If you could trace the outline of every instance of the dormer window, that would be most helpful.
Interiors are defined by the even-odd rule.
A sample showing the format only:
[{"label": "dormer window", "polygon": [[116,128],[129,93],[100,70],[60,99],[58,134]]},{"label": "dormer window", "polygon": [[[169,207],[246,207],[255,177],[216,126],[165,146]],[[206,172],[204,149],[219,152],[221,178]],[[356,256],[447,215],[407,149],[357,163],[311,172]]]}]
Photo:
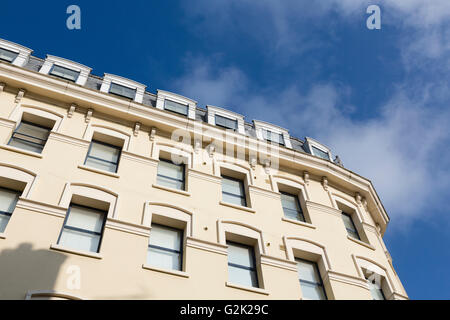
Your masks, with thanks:
[{"label": "dormer window", "polygon": [[287,147],[288,148],[292,148],[290,137],[288,130],[282,128],[272,124],[261,121],[253,120],[257,136],[259,140],[263,140],[272,143]]},{"label": "dormer window", "polygon": [[181,115],[186,116],[190,119],[195,119],[197,102],[193,100],[171,92],[161,90],[157,90],[157,96],[156,107],[157,109],[169,111]]},{"label": "dormer window", "polygon": [[164,106],[164,110],[166,110],[183,115],[187,116],[188,114],[188,105],[186,105],[172,101],[168,100],[165,100]]},{"label": "dormer window", "polygon": [[105,74],[102,85],[100,89],[101,92],[113,94],[122,97],[133,100],[138,103],[142,103],[146,87],[146,86],[137,82],[118,76],[110,74]]},{"label": "dormer window", "polygon": [[241,134],[245,134],[244,121],[244,116],[230,111],[228,110],[213,106],[207,105],[207,114],[208,124],[215,125],[222,128],[235,131]]},{"label": "dormer window", "polygon": [[0,49],[0,60],[6,61],[10,63],[14,61],[17,57],[19,54],[19,53],[8,50],[1,48]]},{"label": "dormer window", "polygon": [[119,84],[113,83],[112,82],[109,90],[109,94],[110,93],[123,97],[128,98],[133,100],[135,98],[136,94],[136,89],[133,89]]},{"label": "dormer window", "polygon": [[70,81],[83,86],[86,84],[88,77],[92,69],[76,62],[54,56],[48,55],[43,65],[39,71],[39,73],[46,74],[60,78],[65,80]]},{"label": "dormer window", "polygon": [[1,39],[0,40],[0,60],[5,61],[17,66],[22,67],[26,65],[32,52],[32,50],[23,46]]},{"label": "dormer window", "polygon": [[331,161],[332,157],[330,150],[330,149],[323,145],[313,139],[307,137],[306,140],[306,145],[309,151],[312,155],[316,156],[325,160]]},{"label": "dormer window", "polygon": [[71,81],[76,82],[80,74],[80,72],[79,71],[75,71],[67,68],[56,65],[55,64],[50,72],[51,75],[55,76]]},{"label": "dormer window", "polygon": [[282,134],[273,132],[272,131],[263,129],[262,131],[263,135],[263,138],[267,141],[279,144],[284,146],[284,139]]}]

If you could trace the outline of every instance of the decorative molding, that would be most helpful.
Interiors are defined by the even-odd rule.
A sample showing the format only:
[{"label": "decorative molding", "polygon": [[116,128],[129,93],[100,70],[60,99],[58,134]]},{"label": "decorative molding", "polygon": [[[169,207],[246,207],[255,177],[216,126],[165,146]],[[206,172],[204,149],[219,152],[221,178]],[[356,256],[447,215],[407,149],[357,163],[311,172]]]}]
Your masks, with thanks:
[{"label": "decorative molding", "polygon": [[0,47],[13,52],[17,53],[18,55],[11,63],[16,66],[23,67],[26,65],[33,50],[15,43],[2,39],[0,39]]},{"label": "decorative molding", "polygon": [[74,113],[76,110],[77,106],[76,104],[72,104],[69,108],[67,117],[70,118],[72,118]]},{"label": "decorative molding", "polygon": [[186,239],[186,246],[189,247],[214,253],[227,256],[227,245],[219,244],[220,243],[215,243],[200,239],[188,236]]},{"label": "decorative molding", "polygon": [[25,95],[27,91],[24,89],[19,89],[19,90],[16,96],[15,101],[16,104],[20,102]]},{"label": "decorative molding", "polygon": [[261,264],[275,267],[295,272],[297,272],[297,263],[294,261],[289,260],[263,254],[261,254],[260,257]]},{"label": "decorative molding", "polygon": [[200,139],[196,139],[194,142],[194,150],[195,154],[198,154],[201,147],[201,141]]},{"label": "decorative molding", "polygon": [[329,206],[328,206],[318,203],[312,201],[306,200],[306,205],[308,210],[314,210],[322,213],[331,214],[337,217],[341,218],[342,211]]},{"label": "decorative molding", "polygon": [[253,157],[250,157],[249,163],[252,169],[255,170],[256,168],[257,162],[257,158],[255,156],[251,156]]},{"label": "decorative molding", "polygon": [[358,205],[361,205],[362,203],[362,198],[359,192],[356,192],[355,195],[355,200]]},{"label": "decorative molding", "polygon": [[150,235],[150,227],[145,226],[131,223],[120,220],[109,218],[108,218],[106,222],[105,227],[111,229],[128,233],[136,235],[145,237],[149,237]]},{"label": "decorative molding", "polygon": [[239,210],[240,210],[252,213],[256,213],[256,211],[254,209],[247,207],[236,205],[222,201],[219,202],[220,205],[232,208]]},{"label": "decorative molding", "polygon": [[17,123],[16,121],[4,118],[0,118],[0,126],[1,126],[12,129],[15,128],[15,127]]},{"label": "decorative molding", "polygon": [[328,178],[325,176],[323,176],[322,179],[322,185],[325,191],[328,191]]},{"label": "decorative molding", "polygon": [[150,141],[154,141],[155,140],[156,132],[156,128],[154,127],[152,127],[150,131]]},{"label": "decorative molding", "polygon": [[125,159],[137,162],[144,164],[149,165],[153,167],[157,167],[159,161],[149,157],[147,157],[126,151],[122,151],[122,159]]},{"label": "decorative molding", "polygon": [[47,57],[44,62],[44,63],[39,71],[39,73],[47,74],[51,75],[52,68],[56,65],[74,71],[79,72],[79,76],[75,81],[76,84],[83,86],[85,85],[88,79],[89,74],[91,73],[92,69],[79,63],[75,62],[62,58],[50,55],[47,55]]},{"label": "decorative molding", "polygon": [[326,273],[325,277],[324,282],[333,281],[335,281],[351,285],[360,287],[365,289],[369,289],[367,283],[364,279],[354,276],[338,272],[331,270],[330,270]]},{"label": "decorative molding", "polygon": [[76,250],[64,247],[57,244],[52,244],[50,247],[51,250],[54,250],[69,253],[91,258],[98,259],[103,259],[103,257],[100,253],[88,252]]},{"label": "decorative molding", "polygon": [[188,177],[193,177],[199,179],[205,180],[206,181],[215,183],[221,185],[222,179],[221,181],[221,177],[220,177],[207,173],[192,169],[189,169],[188,172]]},{"label": "decorative molding", "polygon": [[92,109],[88,109],[85,120],[86,123],[89,123],[91,120],[93,113],[94,110]]},{"label": "decorative molding", "polygon": [[102,85],[101,86],[100,91],[105,93],[109,93],[110,89],[112,83],[136,90],[135,96],[133,100],[138,103],[142,103],[145,91],[147,87],[146,85],[137,82],[126,78],[111,74],[105,73],[103,79]]},{"label": "decorative molding", "polygon": [[183,271],[176,270],[170,269],[165,269],[159,268],[145,264],[144,265],[143,263],[142,268],[145,269],[152,271],[173,275],[185,278],[189,278],[189,274]]},{"label": "decorative molding", "polygon": [[208,148],[208,153],[211,158],[213,157],[215,150],[215,146],[213,145],[209,145]]},{"label": "decorative molding", "polygon": [[80,147],[84,148],[88,148],[90,143],[90,141],[85,140],[77,138],[60,133],[52,131],[49,136],[48,139],[50,140],[54,140],[74,145]]},{"label": "decorative molding", "polygon": [[137,137],[141,127],[141,123],[140,122],[136,122],[135,124],[133,133],[135,137]]},{"label": "decorative molding", "polygon": [[60,298],[70,300],[85,300],[77,296],[75,296],[69,293],[53,290],[31,290],[33,291],[28,291],[26,295],[25,300],[32,300],[35,298],[45,297],[48,298]]},{"label": "decorative molding", "polygon": [[67,210],[68,209],[60,206],[58,206],[52,205],[37,201],[23,198],[21,197],[17,203],[16,208],[24,209],[30,211],[32,211],[40,213],[54,216],[62,218],[64,218],[66,214]]},{"label": "decorative molding", "polygon": [[272,191],[272,190],[262,188],[257,186],[251,185],[249,185],[248,188],[250,192],[260,195],[266,196],[276,200],[280,200],[280,193]]},{"label": "decorative molding", "polygon": [[270,174],[271,162],[269,159],[265,159],[263,162],[264,170],[266,174]]}]

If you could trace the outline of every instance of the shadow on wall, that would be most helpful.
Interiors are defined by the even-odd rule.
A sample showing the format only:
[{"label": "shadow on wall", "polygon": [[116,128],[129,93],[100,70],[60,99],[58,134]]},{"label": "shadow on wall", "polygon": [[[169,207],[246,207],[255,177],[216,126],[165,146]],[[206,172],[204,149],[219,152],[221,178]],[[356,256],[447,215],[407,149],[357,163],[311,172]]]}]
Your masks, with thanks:
[{"label": "shadow on wall", "polygon": [[61,267],[67,257],[63,254],[47,250],[33,250],[32,244],[28,243],[23,243],[14,249],[4,249],[0,251],[0,300],[25,299],[27,292],[39,290],[49,291],[53,290]]}]

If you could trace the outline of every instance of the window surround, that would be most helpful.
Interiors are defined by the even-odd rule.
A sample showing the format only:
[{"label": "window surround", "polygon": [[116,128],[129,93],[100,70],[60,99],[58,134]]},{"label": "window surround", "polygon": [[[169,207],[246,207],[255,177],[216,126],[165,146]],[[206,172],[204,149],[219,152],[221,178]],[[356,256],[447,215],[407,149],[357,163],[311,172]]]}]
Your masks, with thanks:
[{"label": "window surround", "polygon": [[90,142],[94,137],[95,133],[110,137],[114,140],[120,140],[124,142],[114,141],[111,143],[111,141],[107,141],[104,143],[108,143],[118,146],[122,145],[122,150],[128,152],[131,138],[131,135],[119,130],[102,125],[96,124],[89,124],[85,132],[83,139]]},{"label": "window surround", "polygon": [[[257,120],[253,120],[254,126],[256,131],[256,135],[259,140],[266,141],[263,136],[263,130],[267,130],[272,132],[275,133],[280,134],[283,136],[284,144],[285,147],[292,149],[289,132],[288,130],[272,124],[262,121]],[[266,142],[270,143],[270,140]]]},{"label": "window surround", "polygon": [[89,206],[93,203],[102,203],[108,205],[108,211],[107,218],[112,219],[117,219],[118,204],[119,196],[115,193],[105,188],[88,184],[82,183],[66,183],[63,193],[59,202],[59,206],[68,209],[71,203],[74,196],[81,197],[85,201],[89,202],[87,206]]},{"label": "window surround", "polygon": [[8,180],[4,182],[4,186],[13,189],[17,189],[19,186],[16,184],[26,184],[22,192],[21,198],[29,199],[38,176],[34,173],[26,169],[13,165],[4,163],[0,163],[0,181],[5,179]]},{"label": "window surround", "polygon": [[248,287],[226,282],[226,286],[259,293],[268,294],[268,293],[265,289],[264,281],[261,266],[261,257],[266,254],[265,244],[262,231],[254,227],[238,221],[224,220],[220,219],[217,221],[218,235],[218,243],[227,247],[226,241],[230,241],[246,245],[253,246],[254,248],[255,259],[257,272],[259,288]]},{"label": "window surround", "polygon": [[309,154],[316,156],[318,156],[314,154],[313,146],[314,147],[320,150],[329,155],[329,161],[333,162],[332,154],[329,148],[328,147],[313,139],[309,137],[306,137],[305,139],[306,143],[304,144],[307,146]]},{"label": "window surround", "polygon": [[188,113],[187,117],[190,119],[195,120],[195,116],[197,104],[197,102],[189,98],[173,93],[166,91],[157,89],[157,97],[156,108],[162,110],[164,110],[165,106],[165,100],[169,100],[174,102],[188,106]]},{"label": "window surround", "polygon": [[64,115],[41,107],[28,105],[19,105],[14,109],[8,119],[16,122],[14,129],[14,131],[23,119],[25,114],[26,118],[28,115],[33,116],[54,122],[53,127],[49,130],[52,132],[59,132],[63,121],[66,117]]},{"label": "window surround", "polygon": [[30,49],[15,43],[2,39],[0,39],[0,48],[14,52],[19,54],[18,55],[11,63],[16,66],[23,67],[27,64],[31,54],[34,51]]},{"label": "window surround", "polygon": [[50,298],[54,297],[55,298],[59,298],[62,300],[84,300],[78,296],[77,296],[67,293],[59,291],[51,290],[29,290],[26,295],[25,300],[39,300],[39,297],[46,297]]},{"label": "window surround", "polygon": [[173,228],[183,230],[183,234],[182,249],[183,253],[182,258],[182,270],[170,270],[162,269],[148,265],[143,263],[142,268],[164,273],[166,273],[188,278],[189,276],[186,269],[186,242],[188,237],[193,237],[194,232],[193,213],[182,208],[171,204],[147,201],[144,206],[144,211],[142,219],[142,225],[146,227],[150,228],[150,238],[151,236],[151,224],[157,224]]},{"label": "window surround", "polygon": [[116,75],[105,73],[104,76],[100,91],[105,93],[109,93],[112,82],[113,83],[132,89],[136,89],[136,94],[133,100],[138,103],[142,103],[145,91],[147,86],[129,79],[124,78]]},{"label": "window surround", "polygon": [[295,258],[305,260],[317,263],[327,297],[330,298],[330,287],[328,282],[329,274],[331,270],[331,266],[329,258],[325,247],[318,243],[310,240],[297,237],[293,236],[283,236],[283,242],[285,247],[287,259],[293,262],[296,262]]},{"label": "window surround", "polygon": [[[50,75],[52,70],[55,65],[61,67],[72,70],[72,71],[79,72],[79,76],[75,81],[76,84],[83,86],[86,84],[88,77],[92,70],[92,69],[79,63],[75,62],[62,58],[50,55],[47,55],[47,57],[44,62],[44,63],[39,71],[39,73]],[[70,81],[69,79],[65,81]]]},{"label": "window surround", "polygon": [[[375,273],[381,277],[381,285],[385,298],[389,300],[395,300],[395,291],[394,286],[392,280],[384,267],[371,259],[365,257],[359,256],[352,254],[352,258],[356,268],[359,277],[365,281],[366,281],[365,272],[366,270]],[[371,290],[367,284],[367,290]]]},{"label": "window surround", "polygon": [[222,201],[222,191],[220,194],[220,199],[219,203],[222,205],[229,206],[234,208],[241,209],[248,211],[255,214],[255,210],[252,209],[252,200],[250,194],[250,190],[249,186],[253,186],[253,178],[251,172],[251,168],[244,165],[238,164],[234,164],[223,162],[216,162],[215,160],[214,165],[215,170],[215,175],[221,179],[222,179],[222,175],[241,180],[243,181],[246,198],[246,207],[228,203]]},{"label": "window surround", "polygon": [[216,115],[224,117],[232,120],[236,120],[237,122],[237,128],[236,132],[240,133],[241,134],[245,134],[244,120],[244,116],[219,107],[208,105],[207,106],[207,119],[208,123],[212,125],[216,125]]}]

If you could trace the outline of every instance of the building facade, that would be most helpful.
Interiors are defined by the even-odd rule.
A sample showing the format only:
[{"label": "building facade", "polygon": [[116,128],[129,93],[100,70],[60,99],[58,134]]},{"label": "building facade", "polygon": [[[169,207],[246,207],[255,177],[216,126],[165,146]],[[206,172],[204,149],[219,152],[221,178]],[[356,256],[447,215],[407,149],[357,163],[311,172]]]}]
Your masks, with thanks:
[{"label": "building facade", "polygon": [[382,238],[390,219],[370,181],[345,168],[326,146],[310,138],[298,139],[290,136],[288,130],[262,121],[246,122],[243,116],[219,107],[200,108],[194,100],[166,91],[149,92],[143,84],[111,74],[100,77],[92,75],[90,68],[75,62],[49,55],[44,60],[33,56],[31,49],[0,39],[0,299],[379,299],[408,299]]}]

